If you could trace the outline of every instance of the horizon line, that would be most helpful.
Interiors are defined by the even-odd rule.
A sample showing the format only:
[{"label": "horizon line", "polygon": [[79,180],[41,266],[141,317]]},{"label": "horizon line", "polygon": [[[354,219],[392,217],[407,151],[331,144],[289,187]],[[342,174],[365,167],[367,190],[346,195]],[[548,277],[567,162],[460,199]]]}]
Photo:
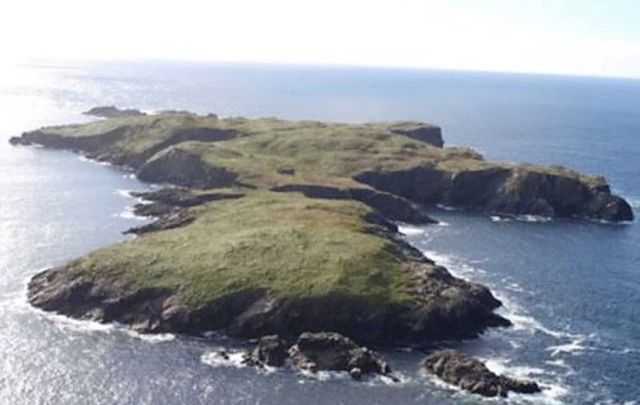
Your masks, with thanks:
[{"label": "horizon line", "polygon": [[584,73],[551,72],[543,71],[517,71],[494,69],[482,69],[447,67],[385,65],[375,64],[360,64],[325,62],[272,61],[196,59],[155,57],[143,58],[89,58],[67,57],[54,58],[48,57],[28,57],[8,62],[14,66],[41,67],[64,67],[66,66],[55,66],[60,63],[72,65],[67,67],[74,67],[73,64],[124,64],[161,63],[178,63],[205,65],[230,65],[284,67],[317,68],[342,69],[359,69],[444,72],[486,74],[499,74],[525,76],[542,76],[549,77],[620,80],[636,81],[640,80],[640,76],[631,76]]}]

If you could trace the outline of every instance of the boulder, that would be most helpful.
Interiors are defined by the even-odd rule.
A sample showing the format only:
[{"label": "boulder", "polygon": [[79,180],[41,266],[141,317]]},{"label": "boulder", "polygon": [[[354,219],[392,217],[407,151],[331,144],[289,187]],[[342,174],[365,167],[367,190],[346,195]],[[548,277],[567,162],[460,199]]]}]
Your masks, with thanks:
[{"label": "boulder", "polygon": [[353,378],[358,379],[363,375],[372,374],[386,375],[391,372],[390,368],[380,355],[364,347],[359,346],[349,338],[334,332],[305,332],[300,335],[296,343],[289,351],[294,366],[299,369],[313,372],[322,371],[348,371]]},{"label": "boulder", "polygon": [[450,349],[435,351],[425,360],[424,367],[428,372],[437,376],[444,381],[473,393],[488,397],[505,397],[511,392],[527,394],[540,392],[540,388],[536,382],[519,380],[493,373],[480,361],[470,356],[458,351]]},{"label": "boulder", "polygon": [[268,335],[262,337],[253,351],[245,356],[244,363],[250,365],[260,366],[283,367],[288,357],[287,347],[285,341],[281,339],[276,335]]}]

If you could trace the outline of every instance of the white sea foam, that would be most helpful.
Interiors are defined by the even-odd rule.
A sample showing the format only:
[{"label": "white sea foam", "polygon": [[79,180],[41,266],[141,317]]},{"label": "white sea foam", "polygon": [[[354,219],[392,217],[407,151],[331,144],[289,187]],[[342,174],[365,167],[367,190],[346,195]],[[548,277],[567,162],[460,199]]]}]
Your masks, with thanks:
[{"label": "white sea foam", "polygon": [[436,207],[445,211],[461,211],[461,209],[456,207],[444,205],[442,204],[437,204]]},{"label": "white sea foam", "polygon": [[497,310],[501,315],[506,317],[512,321],[514,330],[524,330],[533,333],[540,332],[559,339],[564,338],[568,338],[575,339],[584,337],[584,335],[576,334],[565,331],[555,330],[545,326],[533,317],[528,314],[524,308],[523,308],[508,296],[504,295],[499,292],[494,292],[494,294],[504,305]]},{"label": "white sea foam", "polygon": [[176,339],[176,335],[171,333],[161,333],[149,334],[141,333],[128,329],[123,329],[124,332],[130,336],[150,343],[159,343],[168,342],[172,341]]},{"label": "white sea foam", "polygon": [[482,274],[487,272],[485,270],[471,266],[458,258],[454,256],[429,250],[423,250],[423,253],[439,265],[446,267],[450,273],[457,277],[469,279],[472,278],[474,274]]},{"label": "white sea foam", "polygon": [[342,371],[320,371],[314,372],[306,370],[298,370],[299,374],[307,378],[308,379],[320,381],[326,381],[334,379],[351,379],[350,375],[346,372]]},{"label": "white sea foam", "polygon": [[553,219],[549,217],[540,216],[536,215],[517,215],[519,216],[515,216],[515,219],[522,222],[543,223],[549,222]]},{"label": "white sea foam", "polygon": [[[237,350],[238,351],[219,348],[217,350],[204,353],[201,357],[201,360],[203,363],[213,367],[235,367],[237,368],[246,367],[246,365],[243,361],[245,356],[245,352]],[[219,352],[225,351],[225,355],[223,355]]]},{"label": "white sea foam", "polygon": [[380,382],[385,385],[394,386],[404,386],[409,384],[413,381],[410,377],[403,373],[399,372],[391,373],[393,377],[387,376],[382,375],[374,377],[371,381],[374,385]]},{"label": "white sea foam", "polygon": [[125,198],[134,198],[131,194],[131,190],[121,189],[116,189],[114,193]]},{"label": "white sea foam", "polygon": [[565,375],[570,374],[574,374],[575,372],[572,367],[568,364],[567,364],[565,360],[561,358],[556,358],[558,359],[548,360],[544,363],[554,367],[563,369],[563,372]]},{"label": "white sea foam", "polygon": [[588,349],[587,344],[588,337],[584,336],[576,335],[567,343],[557,345],[549,346],[546,350],[550,352],[552,357],[556,357],[565,354],[578,354]]},{"label": "white sea foam", "polygon": [[410,236],[422,234],[425,232],[424,228],[411,226],[407,225],[398,225],[398,231],[402,234],[408,236]]},{"label": "white sea foam", "polygon": [[[564,399],[570,394],[570,388],[563,383],[562,377],[576,372],[564,362],[561,355],[580,354],[586,347],[587,337],[577,334],[562,330],[555,330],[544,325],[532,316],[523,308],[507,295],[506,292],[520,293],[524,291],[520,285],[507,279],[502,279],[502,292],[498,289],[492,289],[496,298],[502,301],[503,305],[497,312],[514,322],[512,330],[530,333],[543,333],[557,340],[557,344],[548,348],[551,359],[545,363],[552,367],[535,367],[524,365],[513,365],[508,359],[494,358],[485,359],[485,363],[489,369],[499,374],[503,374],[517,378],[532,379],[538,382],[543,390],[540,394],[528,395],[511,394],[508,399],[508,403],[525,403],[560,404],[564,403]],[[478,279],[485,271],[454,256],[424,249],[423,253],[437,263],[448,268],[451,273],[456,276],[477,281],[483,281]],[[437,386],[458,391],[459,389],[429,375],[430,380]],[[518,219],[539,222],[548,222],[549,218],[529,217]]]},{"label": "white sea foam", "polygon": [[137,332],[130,329],[127,326],[115,323],[101,323],[96,321],[75,319],[66,316],[48,312],[33,308],[36,311],[41,315],[51,320],[55,326],[61,329],[74,332],[87,333],[99,332],[106,333],[113,333],[115,332],[124,334],[136,339],[142,340],[149,343],[158,343],[167,342],[175,340],[176,336],[170,333],[152,334],[146,334]]},{"label": "white sea foam", "polygon": [[103,166],[114,166],[109,162],[105,161],[101,161],[89,158],[83,155],[78,155],[78,159],[84,162],[87,162],[100,165]]},{"label": "white sea foam", "polygon": [[552,405],[561,404],[565,404],[564,398],[570,394],[570,389],[566,386],[560,383],[541,383],[542,392],[538,395],[543,399],[542,403]]},{"label": "white sea foam", "polygon": [[519,379],[527,379],[537,381],[542,389],[541,393],[532,395],[510,394],[508,400],[511,403],[538,403],[554,405],[564,403],[563,398],[567,396],[570,392],[569,388],[558,379],[558,373],[552,370],[545,369],[523,365],[513,365],[509,359],[500,358],[481,359],[491,371],[497,374]]},{"label": "white sea foam", "polygon": [[149,219],[147,217],[139,216],[134,213],[134,208],[130,206],[131,207],[126,207],[124,210],[119,213],[114,214],[113,216],[125,219],[130,219],[132,220],[145,221]]},{"label": "white sea foam", "polygon": [[511,222],[513,218],[494,215],[489,217],[492,222]]},{"label": "white sea foam", "polygon": [[512,282],[508,282],[506,279],[505,281],[504,288],[510,291],[521,293],[525,292],[525,291],[518,283]]},{"label": "white sea foam", "polygon": [[519,366],[512,365],[510,359],[500,358],[488,358],[484,359],[481,359],[491,371],[497,374],[504,374],[511,377],[518,378],[531,378],[534,376],[546,375],[546,370],[536,367],[532,367],[524,365],[517,365]]}]

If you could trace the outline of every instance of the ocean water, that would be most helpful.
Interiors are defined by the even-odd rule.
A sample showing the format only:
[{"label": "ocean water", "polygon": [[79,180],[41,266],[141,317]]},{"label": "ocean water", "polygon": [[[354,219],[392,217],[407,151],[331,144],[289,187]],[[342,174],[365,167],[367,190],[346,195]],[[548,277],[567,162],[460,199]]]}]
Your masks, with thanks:
[{"label": "ocean water", "polygon": [[[129,213],[134,200],[126,192],[150,188],[126,172],[82,159],[68,152],[8,146],[7,138],[40,126],[88,120],[80,112],[94,105],[113,104],[150,110],[183,109],[226,116],[270,116],[352,122],[399,119],[417,119],[442,125],[447,145],[471,145],[490,159],[564,165],[589,173],[606,175],[613,187],[640,211],[640,81],[625,80],[407,70],[159,63],[132,64],[61,64],[0,67],[0,404],[300,404],[422,404],[503,402],[476,398],[434,380],[420,371],[423,353],[400,349],[385,352],[402,379],[398,384],[379,378],[357,384],[340,375],[325,374],[312,378],[287,370],[266,373],[238,366],[233,360],[222,364],[210,355],[219,345],[241,349],[244,344],[215,335],[208,339],[136,335],[121,328],[70,320],[31,309],[25,300],[26,282],[36,272],[126,238],[120,232],[141,222]],[[542,221],[527,217],[518,221],[431,207],[427,211],[441,221],[440,225],[401,228],[411,242],[460,277],[486,284],[505,303],[501,311],[514,322],[513,328],[492,330],[478,339],[452,344],[484,359],[493,370],[540,381],[545,389],[541,395],[509,397],[507,403],[569,403],[632,404],[640,395],[640,229],[637,223],[616,225],[570,220]]]}]

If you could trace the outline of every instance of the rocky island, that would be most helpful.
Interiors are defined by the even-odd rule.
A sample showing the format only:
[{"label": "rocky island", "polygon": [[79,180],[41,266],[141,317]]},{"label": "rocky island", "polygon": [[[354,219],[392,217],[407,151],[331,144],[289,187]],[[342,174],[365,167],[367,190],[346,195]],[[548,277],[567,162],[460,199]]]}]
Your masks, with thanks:
[{"label": "rocky island", "polygon": [[[109,108],[111,118],[84,124],[41,128],[11,139],[11,143],[72,150],[92,158],[132,169],[142,181],[167,184],[173,187],[140,195],[150,203],[136,206],[137,213],[157,217],[154,223],[130,230],[136,237],[36,275],[28,285],[28,299],[36,307],[78,318],[121,323],[143,332],[173,332],[196,335],[215,329],[240,338],[258,338],[269,334],[292,343],[306,332],[337,332],[361,344],[418,346],[437,340],[473,338],[489,327],[508,326],[510,322],[493,312],[501,304],[486,287],[457,278],[402,240],[395,222],[428,224],[434,222],[419,208],[424,205],[441,204],[494,214],[578,218],[620,222],[634,219],[627,201],[612,194],[606,180],[562,168],[489,162],[471,148],[445,148],[440,128],[416,122],[346,124],[274,119],[223,118],[173,111],[154,114],[118,113]],[[486,374],[481,367],[473,364],[475,371],[494,382],[486,392],[501,395],[518,384]],[[360,353],[355,343],[342,343],[348,353]],[[314,340],[305,334],[298,348]],[[298,352],[291,357],[309,365]],[[437,361],[431,369],[442,370]]]}]

